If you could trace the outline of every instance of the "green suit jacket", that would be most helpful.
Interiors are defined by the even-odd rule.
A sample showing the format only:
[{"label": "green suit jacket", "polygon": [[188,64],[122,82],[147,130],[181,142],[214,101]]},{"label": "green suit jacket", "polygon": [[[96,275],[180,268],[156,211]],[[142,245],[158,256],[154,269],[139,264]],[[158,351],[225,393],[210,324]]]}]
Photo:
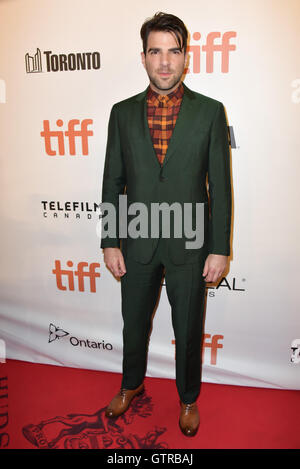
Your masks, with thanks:
[{"label": "green suit jacket", "polygon": [[[146,96],[147,90],[113,105],[110,116],[102,188],[102,202],[109,202],[114,205],[118,218],[119,214],[119,194],[126,194],[128,206],[134,202],[143,202],[150,212],[150,204],[154,202],[172,204],[177,201],[184,211],[184,203],[192,204],[193,229],[195,227],[195,206],[197,202],[204,204],[204,242],[201,248],[188,249],[184,242],[192,240],[186,237],[183,229],[183,235],[179,238],[174,236],[174,220],[171,213],[171,228],[168,246],[170,258],[174,264],[193,263],[205,258],[210,253],[230,256],[231,201],[230,156],[227,124],[223,104],[216,100],[191,90],[183,82],[184,94],[174,130],[162,166],[159,162],[152,144],[147,118],[147,105]],[[158,241],[158,237],[151,237],[150,220],[148,237],[125,237],[120,239],[119,224],[117,220],[116,237],[104,237],[102,232],[100,248],[120,247],[126,256],[132,256],[137,262],[148,263],[151,259]],[[128,224],[138,215],[128,215]]]}]

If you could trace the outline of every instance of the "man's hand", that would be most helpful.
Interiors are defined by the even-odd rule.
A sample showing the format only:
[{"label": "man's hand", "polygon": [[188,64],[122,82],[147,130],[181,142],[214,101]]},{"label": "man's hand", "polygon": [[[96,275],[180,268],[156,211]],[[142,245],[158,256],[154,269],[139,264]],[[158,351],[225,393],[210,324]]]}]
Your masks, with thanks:
[{"label": "man's hand", "polygon": [[123,276],[126,272],[126,269],[124,260],[123,255],[120,249],[118,248],[110,248],[108,247],[103,249],[104,253],[104,261],[106,265],[113,274],[117,277]]},{"label": "man's hand", "polygon": [[205,281],[208,282],[216,282],[219,277],[221,276],[225,269],[227,264],[228,258],[228,256],[221,255],[215,254],[209,254],[205,262],[203,273],[203,277],[205,277]]}]

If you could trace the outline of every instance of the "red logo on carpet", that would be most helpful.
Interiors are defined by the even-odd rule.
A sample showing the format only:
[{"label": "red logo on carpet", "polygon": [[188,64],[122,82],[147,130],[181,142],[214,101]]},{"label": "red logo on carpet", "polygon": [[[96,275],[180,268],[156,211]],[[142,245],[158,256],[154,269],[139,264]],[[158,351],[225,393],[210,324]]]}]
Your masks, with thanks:
[{"label": "red logo on carpet", "polygon": [[131,405],[127,411],[119,417],[115,419],[110,419],[105,416],[105,406],[94,413],[89,414],[85,413],[75,413],[64,416],[58,416],[41,421],[36,424],[29,424],[23,427],[22,430],[24,437],[35,446],[39,448],[56,449],[141,449],[164,449],[168,448],[167,443],[159,441],[160,436],[166,432],[167,428],[157,426],[142,435],[137,435],[134,424],[131,430],[131,424],[141,418],[144,419],[151,416],[153,408],[152,399],[144,392],[143,394],[134,398]]}]

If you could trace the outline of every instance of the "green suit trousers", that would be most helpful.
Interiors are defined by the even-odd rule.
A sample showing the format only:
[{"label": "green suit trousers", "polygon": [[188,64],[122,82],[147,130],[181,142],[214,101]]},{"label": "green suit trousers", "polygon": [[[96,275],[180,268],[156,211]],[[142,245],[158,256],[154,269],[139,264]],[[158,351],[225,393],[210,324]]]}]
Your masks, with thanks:
[{"label": "green suit trousers", "polygon": [[146,264],[140,263],[123,253],[127,272],[121,278],[122,315],[123,319],[123,376],[121,386],[127,389],[135,389],[143,382],[146,370],[149,333],[151,328],[151,320],[158,297],[164,274],[167,294],[171,308],[172,322],[175,337],[176,357],[176,385],[180,399],[186,404],[194,402],[199,395],[201,382],[202,340],[204,316],[205,294],[205,281],[202,275],[205,259],[197,260],[193,263],[177,265],[173,264],[168,255],[168,239],[160,237],[157,247],[150,262]]}]

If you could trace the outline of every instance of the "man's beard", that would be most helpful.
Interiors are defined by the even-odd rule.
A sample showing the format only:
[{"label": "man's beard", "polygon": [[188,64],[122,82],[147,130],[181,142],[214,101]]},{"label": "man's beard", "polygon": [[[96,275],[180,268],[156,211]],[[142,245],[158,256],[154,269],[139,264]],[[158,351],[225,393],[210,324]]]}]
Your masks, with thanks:
[{"label": "man's beard", "polygon": [[[152,75],[148,74],[149,79],[152,84],[158,89],[163,91],[167,91],[173,88],[180,82],[183,72],[183,71],[179,74],[175,75],[171,81],[164,84],[163,79],[162,82],[160,82]],[[166,73],[168,73],[167,70]]]}]

